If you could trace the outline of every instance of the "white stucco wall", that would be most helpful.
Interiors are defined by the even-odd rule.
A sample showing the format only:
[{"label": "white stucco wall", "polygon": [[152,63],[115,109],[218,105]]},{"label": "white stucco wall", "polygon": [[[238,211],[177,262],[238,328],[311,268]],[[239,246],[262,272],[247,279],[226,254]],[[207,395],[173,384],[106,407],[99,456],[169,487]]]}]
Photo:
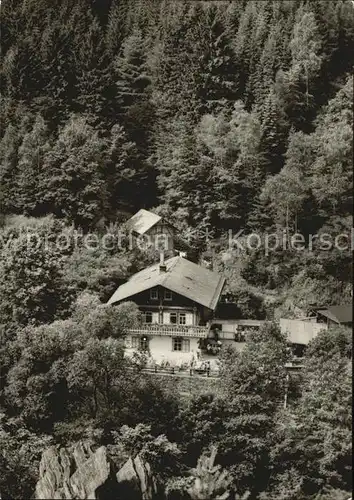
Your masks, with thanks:
[{"label": "white stucco wall", "polygon": [[[151,358],[159,364],[163,361],[168,361],[171,365],[175,364],[178,365],[182,363],[190,363],[193,357],[197,360],[198,338],[188,338],[190,345],[190,352],[174,351],[172,349],[172,337],[168,336],[149,336],[149,347]],[[131,337],[127,337],[126,342],[126,347],[127,355],[131,354],[135,351],[131,347]]]},{"label": "white stucco wall", "polygon": [[317,336],[320,331],[328,328],[327,324],[315,323],[311,321],[307,321],[292,319],[280,318],[280,328],[282,332],[287,335],[288,340],[292,343],[294,343],[306,345]]}]

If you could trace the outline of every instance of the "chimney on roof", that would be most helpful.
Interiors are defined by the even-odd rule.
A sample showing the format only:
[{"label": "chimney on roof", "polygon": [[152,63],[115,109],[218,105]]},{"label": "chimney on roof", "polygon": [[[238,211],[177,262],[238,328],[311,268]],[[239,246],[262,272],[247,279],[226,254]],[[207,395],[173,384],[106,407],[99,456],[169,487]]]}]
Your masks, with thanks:
[{"label": "chimney on roof", "polygon": [[166,272],[167,270],[167,269],[164,258],[164,251],[160,251],[160,260],[159,269],[160,273]]}]

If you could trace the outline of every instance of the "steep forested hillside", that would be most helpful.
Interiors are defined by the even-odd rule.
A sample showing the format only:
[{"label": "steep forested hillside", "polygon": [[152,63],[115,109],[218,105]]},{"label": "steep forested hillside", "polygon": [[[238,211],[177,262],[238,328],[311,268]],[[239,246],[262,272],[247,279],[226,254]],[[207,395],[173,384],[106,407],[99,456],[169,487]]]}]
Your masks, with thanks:
[{"label": "steep forested hillside", "polygon": [[[196,2],[165,0],[62,0],[54,3],[47,0],[6,1],[2,2],[2,21],[1,184],[4,212],[40,215],[50,212],[81,225],[91,227],[102,217],[112,218],[121,207],[153,206],[162,202],[191,224],[209,224],[215,227],[264,229],[267,223],[284,225],[284,207],[288,205],[288,224],[303,226],[309,231],[348,213],[352,82],[349,76],[354,45],[354,10],[351,1],[274,1]],[[308,221],[310,210],[319,216],[312,224]]]},{"label": "steep forested hillside", "polygon": [[[331,239],[350,230],[351,220],[352,106],[353,98],[352,57],[354,50],[354,8],[350,0],[239,1],[201,2],[177,0],[61,0],[54,3],[47,0],[6,0],[2,2],[1,21],[2,44],[1,91],[0,196],[3,214],[22,214],[35,217],[50,213],[86,230],[95,230],[98,223],[116,222],[121,210],[158,207],[183,230],[213,231],[216,237],[229,230],[261,234],[271,231],[301,232],[307,243],[310,234],[327,233]],[[298,252],[278,252],[265,260],[261,252],[242,258],[243,277],[253,286],[297,291],[289,299],[289,308],[308,304],[307,289],[311,289],[312,301],[347,300],[350,275],[350,252],[326,252],[315,246],[298,258]]]},{"label": "steep forested hillside", "polygon": [[[202,394],[185,401],[173,387],[140,373],[144,360],[138,356],[134,363],[124,358],[123,340],[128,328],[139,320],[134,303],[111,308],[104,304],[121,282],[156,258],[156,253],[97,246],[107,229],[115,235],[129,213],[149,207],[171,219],[199,258],[212,257],[213,265],[228,278],[227,291],[234,295],[240,317],[259,319],[303,315],[313,302],[317,306],[350,301],[352,258],[350,249],[352,160],[354,9],[352,0],[239,0],[229,1],[153,0],[1,0],[0,209],[0,497],[13,499],[33,496],[41,453],[50,444],[65,446],[84,439],[94,447],[110,445],[116,465],[139,453],[148,460],[166,499],[221,498],[347,500],[351,487],[351,334],[341,326],[316,337],[305,354],[303,375],[287,378],[288,344],[275,325],[266,324],[240,355],[227,350],[222,353],[220,387],[215,394]],[[210,454],[211,445],[217,446],[217,469],[203,468],[197,459]],[[304,238],[304,248],[288,244],[293,235]],[[287,409],[279,408],[285,392],[290,395]],[[207,235],[212,235],[214,247],[208,246]],[[82,242],[90,232],[91,246]]]}]

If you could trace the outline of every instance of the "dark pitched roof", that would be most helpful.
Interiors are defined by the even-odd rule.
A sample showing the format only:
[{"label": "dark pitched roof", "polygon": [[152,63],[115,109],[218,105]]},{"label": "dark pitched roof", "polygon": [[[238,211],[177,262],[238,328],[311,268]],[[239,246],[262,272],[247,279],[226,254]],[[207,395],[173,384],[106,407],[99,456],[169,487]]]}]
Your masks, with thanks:
[{"label": "dark pitched roof", "polygon": [[344,305],[331,306],[326,309],[317,310],[317,313],[323,316],[328,318],[337,323],[350,323],[353,321],[353,317],[352,304]]},{"label": "dark pitched roof", "polygon": [[165,261],[166,271],[160,273],[159,263],[153,265],[132,276],[127,283],[125,283],[119,287],[108,302],[108,305],[125,300],[141,292],[157,286],[162,286],[191,300],[212,310],[216,308],[225,281],[226,280],[217,273],[204,268],[181,257],[177,256],[169,259]]},{"label": "dark pitched roof", "polygon": [[140,209],[137,213],[130,218],[127,222],[129,229],[136,232],[141,235],[145,234],[151,228],[162,219],[161,216],[155,214],[155,213],[148,211],[144,209]]}]

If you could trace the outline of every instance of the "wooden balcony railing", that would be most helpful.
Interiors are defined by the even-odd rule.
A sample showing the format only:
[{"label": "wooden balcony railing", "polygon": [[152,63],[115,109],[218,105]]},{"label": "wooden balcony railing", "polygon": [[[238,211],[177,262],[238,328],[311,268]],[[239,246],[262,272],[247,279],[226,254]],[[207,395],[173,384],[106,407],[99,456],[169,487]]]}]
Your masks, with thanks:
[{"label": "wooden balcony railing", "polygon": [[182,337],[189,337],[206,338],[209,332],[209,326],[196,326],[180,325],[158,324],[143,324],[141,326],[127,330],[129,334],[138,335],[158,335]]}]

